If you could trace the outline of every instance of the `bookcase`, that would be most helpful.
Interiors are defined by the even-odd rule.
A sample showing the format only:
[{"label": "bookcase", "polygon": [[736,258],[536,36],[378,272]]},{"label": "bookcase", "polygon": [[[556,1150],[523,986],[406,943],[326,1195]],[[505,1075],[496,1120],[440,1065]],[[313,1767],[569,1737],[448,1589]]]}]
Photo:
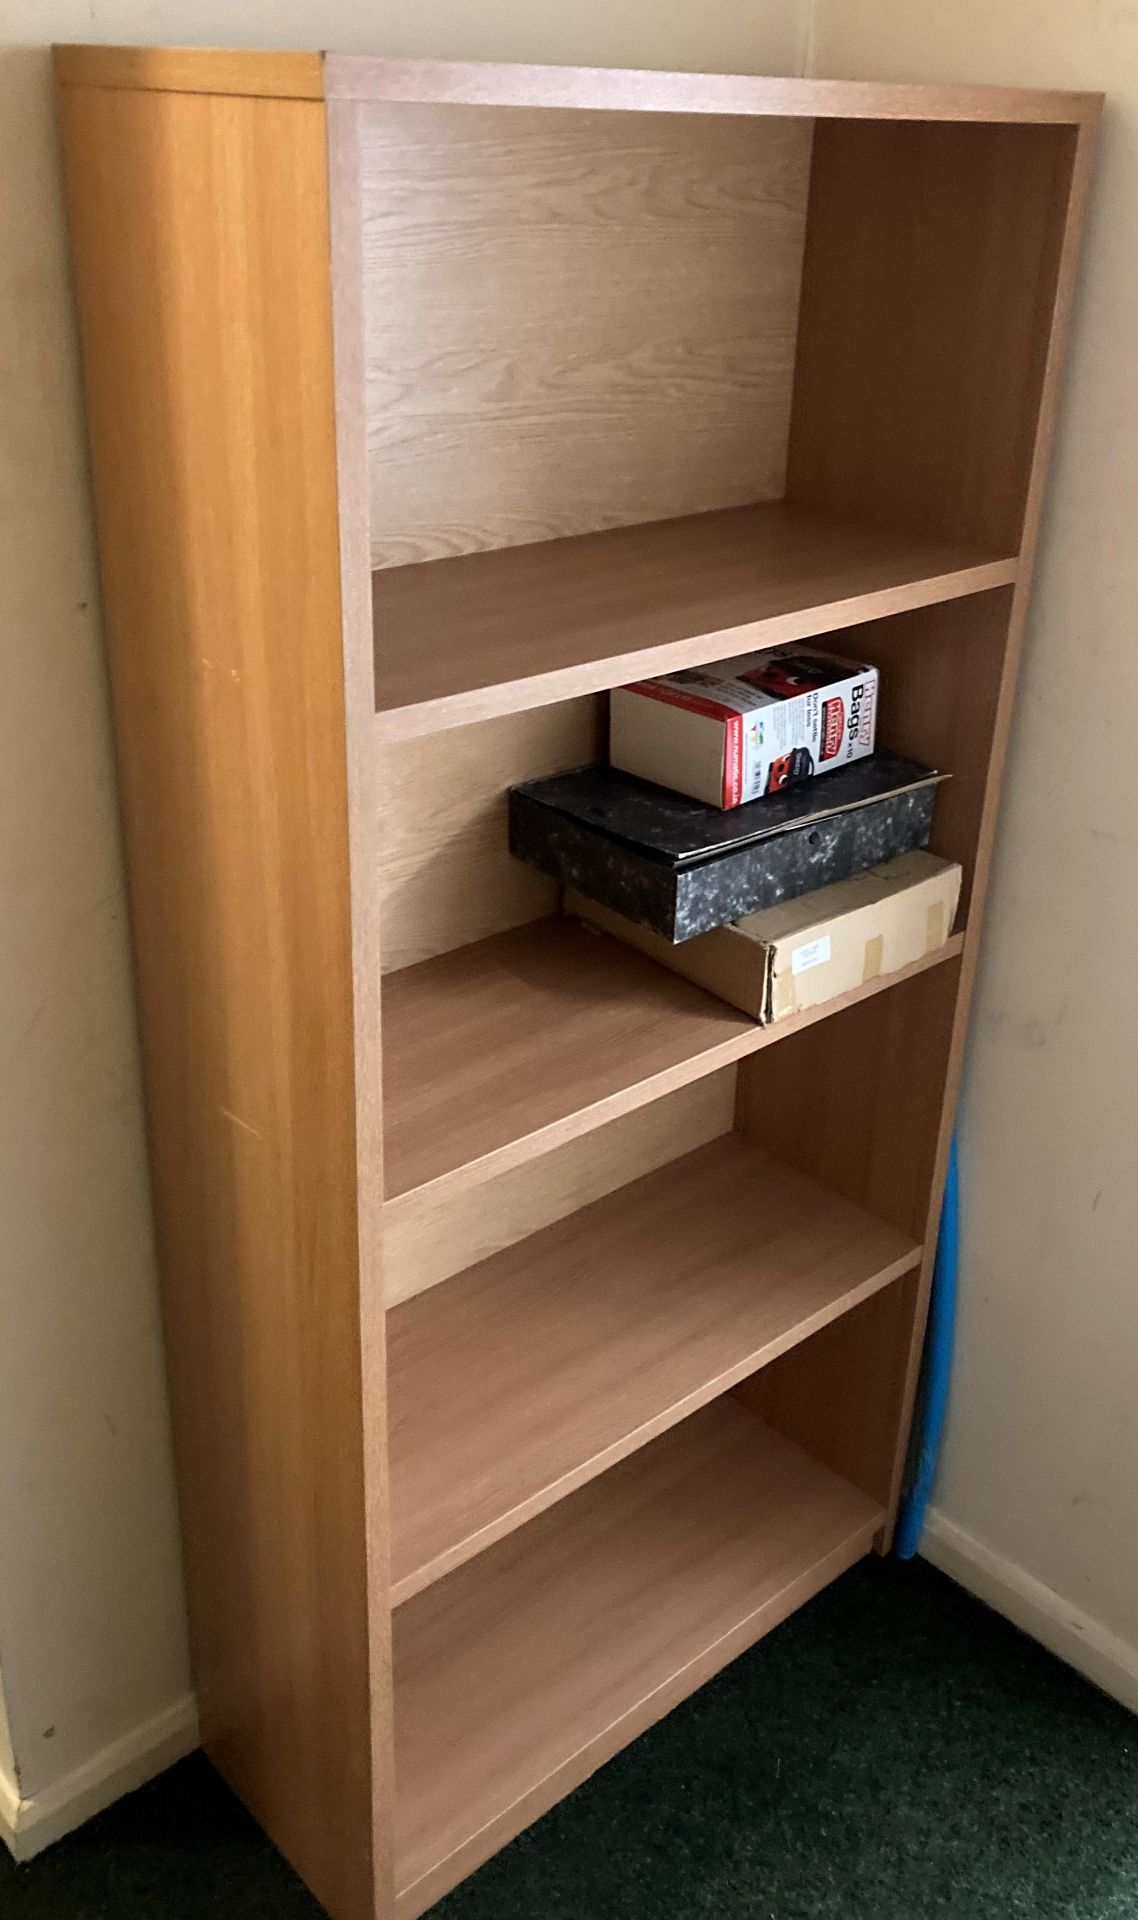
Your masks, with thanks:
[{"label": "bookcase", "polygon": [[[62,47],[56,69],[120,780],[196,1687],[206,1750],[336,1920],[409,1920],[816,1590],[891,1536],[906,1442],[1099,97],[1084,95],[416,62],[300,53]],[[931,846],[965,868],[959,931],[928,959],[776,1027],[764,1027],[563,912],[554,885],[506,852],[505,790],[603,752],[605,690],[630,679],[846,628],[882,675],[881,744],[944,769]]]}]

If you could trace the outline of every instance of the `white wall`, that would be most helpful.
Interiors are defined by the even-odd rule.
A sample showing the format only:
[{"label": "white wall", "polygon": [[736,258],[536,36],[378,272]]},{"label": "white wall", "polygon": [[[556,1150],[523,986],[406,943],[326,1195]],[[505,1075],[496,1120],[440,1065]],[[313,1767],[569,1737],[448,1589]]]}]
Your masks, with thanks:
[{"label": "white wall", "polygon": [[801,70],[809,0],[589,0],[572,7],[550,0],[186,0],[6,0],[0,44],[0,357],[6,410],[0,437],[0,681],[0,1364],[0,1661],[14,1753],[0,1745],[0,1833],[20,1822],[25,1853],[193,1739],[143,1148],[121,866],[45,43],[64,40],[314,46],[407,54],[785,72]]},{"label": "white wall", "polygon": [[1138,850],[1138,811],[1132,774],[1138,694],[1138,56],[1138,8],[1128,0],[823,0],[817,0],[815,59],[819,74],[1106,89],[1109,98],[1012,753],[962,1109],[965,1202],[960,1329],[947,1442],[927,1552],[1138,1707]]}]

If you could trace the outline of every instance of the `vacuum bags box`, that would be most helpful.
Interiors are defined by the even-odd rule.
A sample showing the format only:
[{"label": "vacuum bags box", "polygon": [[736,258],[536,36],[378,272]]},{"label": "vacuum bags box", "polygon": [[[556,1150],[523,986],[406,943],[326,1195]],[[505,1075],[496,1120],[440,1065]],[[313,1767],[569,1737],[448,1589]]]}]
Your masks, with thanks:
[{"label": "vacuum bags box", "polygon": [[823,780],[808,780],[726,812],[606,767],[594,766],[519,784],[508,794],[510,852],[554,878],[671,941],[684,941],[772,905],[821,888],[928,843],[936,789],[943,776],[922,765],[883,752],[840,768]]},{"label": "vacuum bags box", "polygon": [[610,705],[610,761],[613,766],[726,810],[747,803],[797,781],[847,765],[873,751],[877,702],[877,671],[873,667],[818,650],[785,646],[613,690]]},{"label": "vacuum bags box", "polygon": [[760,1024],[773,1024],[823,1004],[876,978],[887,976],[938,950],[949,939],[959,898],[962,868],[923,851],[915,851],[842,881],[755,914],[677,946],[575,892],[566,892],[565,910],[591,922],[750,1014]]}]

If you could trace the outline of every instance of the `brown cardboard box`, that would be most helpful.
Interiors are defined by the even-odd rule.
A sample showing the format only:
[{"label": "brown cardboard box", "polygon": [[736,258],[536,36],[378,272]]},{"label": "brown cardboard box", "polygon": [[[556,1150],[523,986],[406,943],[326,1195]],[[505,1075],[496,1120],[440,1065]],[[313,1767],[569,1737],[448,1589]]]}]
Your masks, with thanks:
[{"label": "brown cardboard box", "polygon": [[951,934],[962,878],[960,866],[919,850],[817,891],[745,917],[735,923],[675,945],[569,889],[564,907],[744,1010],[762,1024],[774,1023],[822,1004],[878,976],[891,974],[941,947]]}]

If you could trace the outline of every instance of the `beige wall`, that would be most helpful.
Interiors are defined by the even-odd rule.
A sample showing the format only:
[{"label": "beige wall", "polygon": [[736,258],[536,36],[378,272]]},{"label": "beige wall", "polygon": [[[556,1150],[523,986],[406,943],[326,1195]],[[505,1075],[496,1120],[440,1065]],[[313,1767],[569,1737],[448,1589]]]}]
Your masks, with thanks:
[{"label": "beige wall", "polygon": [[7,1716],[6,1704],[2,1690],[0,1690],[0,1784],[0,1794],[6,1789],[11,1793],[15,1787],[15,1760],[11,1745]]},{"label": "beige wall", "polygon": [[825,76],[971,80],[1107,89],[1109,100],[1044,535],[963,1100],[965,1209],[961,1321],[947,1448],[935,1499],[941,1521],[930,1551],[1036,1628],[1074,1657],[1089,1642],[1088,1665],[1138,1706],[1138,879],[1138,810],[1131,770],[1138,699],[1138,216],[1138,8],[1127,0],[832,0],[818,0],[815,68]]},{"label": "beige wall", "polygon": [[155,1732],[176,1740],[188,1687],[106,699],[44,42],[59,39],[314,45],[408,54],[795,72],[802,66],[808,0],[589,0],[572,7],[548,0],[215,0],[6,0],[0,47],[0,344],[5,412],[0,440],[0,593],[0,1202],[0,1657],[21,1794],[54,1811],[75,1792],[89,1811],[103,1777]]}]

